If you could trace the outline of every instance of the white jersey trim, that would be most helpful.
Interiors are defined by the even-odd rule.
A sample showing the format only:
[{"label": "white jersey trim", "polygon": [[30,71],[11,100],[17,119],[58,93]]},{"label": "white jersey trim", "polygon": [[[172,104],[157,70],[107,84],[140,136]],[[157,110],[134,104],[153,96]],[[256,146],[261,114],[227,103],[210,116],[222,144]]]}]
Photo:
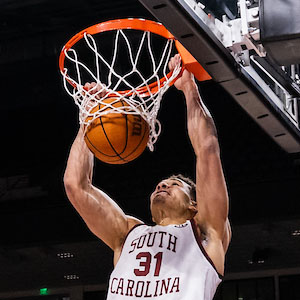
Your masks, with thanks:
[{"label": "white jersey trim", "polygon": [[223,280],[224,276],[219,273],[216,268],[215,265],[211,259],[203,246],[201,239],[201,238],[198,233],[197,228],[197,227],[196,223],[194,219],[191,219],[190,221],[191,225],[194,235],[196,241],[198,245],[204,256],[214,269],[218,275],[221,280]]}]

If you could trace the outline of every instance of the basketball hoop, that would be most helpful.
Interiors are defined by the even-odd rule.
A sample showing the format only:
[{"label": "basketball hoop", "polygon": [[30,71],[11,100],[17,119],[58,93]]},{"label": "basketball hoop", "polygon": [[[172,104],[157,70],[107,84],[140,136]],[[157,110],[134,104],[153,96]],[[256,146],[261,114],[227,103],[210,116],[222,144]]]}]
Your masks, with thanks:
[{"label": "basketball hoop", "polygon": [[[156,120],[162,97],[169,87],[173,84],[180,73],[181,69],[180,62],[172,72],[167,72],[168,63],[174,50],[174,43],[179,51],[178,43],[174,37],[162,24],[152,21],[141,19],[118,19],[97,24],[83,30],[71,38],[62,49],[59,60],[59,66],[64,82],[64,86],[68,94],[72,97],[80,110],[79,121],[87,127],[98,117],[112,113],[132,114],[139,115],[149,124],[150,132],[148,147],[153,152],[153,146],[159,136],[161,129],[160,121]],[[107,59],[101,47],[108,41],[103,37],[101,45],[101,36],[107,32],[114,33],[113,42],[109,49],[114,53]],[[83,61],[78,49],[79,42],[84,44],[94,64],[91,68],[88,62]],[[120,63],[117,63],[118,56],[122,55],[122,51],[127,53],[126,57],[130,69],[120,73]],[[158,36],[165,41],[159,54],[155,53],[156,48],[152,45],[153,39]],[[115,97],[125,102],[124,106],[115,106],[104,100]],[[130,32],[137,32],[141,35],[135,45],[135,50],[129,37]],[[88,91],[84,88],[85,82],[95,82],[98,89]],[[144,56],[148,57],[147,61],[150,71],[147,75],[137,68],[144,69]],[[100,104],[103,109],[96,109]],[[122,68],[124,60],[120,60]],[[123,49],[119,48],[123,42]]]}]

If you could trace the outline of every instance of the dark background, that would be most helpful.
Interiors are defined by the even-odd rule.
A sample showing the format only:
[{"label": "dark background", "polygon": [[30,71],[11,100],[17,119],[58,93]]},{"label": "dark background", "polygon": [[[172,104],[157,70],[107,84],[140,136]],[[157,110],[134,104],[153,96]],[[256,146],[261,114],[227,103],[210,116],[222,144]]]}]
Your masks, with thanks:
[{"label": "dark background", "polygon": [[[77,32],[89,26],[106,20],[127,17],[153,18],[137,0],[118,1],[94,0],[8,0],[0,2],[0,69],[1,95],[0,218],[0,292],[38,288],[44,285],[56,287],[75,283],[65,278],[66,274],[79,274],[76,284],[97,283],[106,283],[108,274],[112,267],[110,250],[88,231],[85,225],[68,201],[64,191],[62,179],[69,150],[78,128],[78,112],[72,100],[63,89],[61,76],[58,70],[58,59],[60,51],[66,41]],[[228,273],[299,267],[300,257],[298,253],[299,241],[292,233],[300,228],[298,218],[300,214],[299,196],[300,154],[287,154],[273,142],[221,87],[212,81],[199,84],[203,98],[214,117],[219,136],[223,166],[230,197],[230,217],[234,232],[232,245],[229,250],[227,267]],[[135,161],[126,165],[107,165],[98,161],[96,163],[94,183],[110,195],[127,213],[140,218],[147,222],[151,222],[148,199],[155,185],[160,179],[175,173],[181,173],[194,178],[195,172],[194,167],[195,159],[186,131],[184,98],[173,86],[164,97],[159,115],[163,130],[153,152],[147,150]],[[61,262],[56,254],[66,252],[74,253],[72,259]],[[257,253],[264,256],[264,264],[257,265]]]}]

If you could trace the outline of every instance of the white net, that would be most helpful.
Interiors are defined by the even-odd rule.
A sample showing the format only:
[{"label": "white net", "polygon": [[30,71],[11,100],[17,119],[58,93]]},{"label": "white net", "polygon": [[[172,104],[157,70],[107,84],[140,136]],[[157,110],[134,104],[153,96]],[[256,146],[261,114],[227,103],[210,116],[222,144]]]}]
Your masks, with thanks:
[{"label": "white net", "polygon": [[[159,136],[161,129],[160,123],[157,119],[157,115],[160,107],[162,97],[169,87],[171,82],[177,77],[181,69],[180,64],[176,66],[172,73],[168,76],[168,63],[172,54],[174,44],[172,39],[166,39],[159,55],[153,51],[152,39],[153,33],[146,31],[142,33],[134,51],[127,32],[123,30],[116,30],[113,40],[112,50],[113,54],[109,59],[105,58],[101,51],[100,47],[93,36],[85,33],[83,39],[88,49],[92,56],[93,67],[88,67],[88,64],[79,59],[79,51],[72,48],[65,50],[65,56],[68,63],[72,65],[72,73],[66,66],[62,73],[64,80],[64,86],[69,95],[73,98],[80,110],[79,117],[80,123],[86,125],[85,129],[97,118],[104,115],[112,113],[133,114],[141,115],[144,120],[149,124],[150,132],[148,147],[153,152],[153,146]],[[127,65],[130,66],[125,72],[122,72],[118,58],[120,55],[124,57],[124,52],[128,61]],[[146,63],[151,70],[147,76],[137,67],[142,65],[142,69]],[[92,88],[88,89],[84,88],[87,81],[95,83]],[[125,105],[119,106],[120,102],[115,108],[114,103],[120,101]],[[112,102],[107,100],[112,97],[116,98]],[[121,41],[123,44],[123,49],[119,49]],[[145,60],[145,52],[146,50],[148,59]]]}]

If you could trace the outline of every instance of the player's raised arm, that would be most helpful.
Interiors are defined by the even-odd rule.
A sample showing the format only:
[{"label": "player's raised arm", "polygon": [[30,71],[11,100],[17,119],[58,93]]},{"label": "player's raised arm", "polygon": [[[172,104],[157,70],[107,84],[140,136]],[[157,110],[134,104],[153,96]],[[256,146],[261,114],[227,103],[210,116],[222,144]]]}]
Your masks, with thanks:
[{"label": "player's raised arm", "polygon": [[133,218],[126,216],[117,204],[106,194],[94,186],[93,187],[92,181],[93,163],[94,159],[93,155],[85,144],[83,134],[84,136],[83,129],[81,127],[73,144],[70,152],[64,177],[64,182],[67,195],[70,201],[81,216],[91,231],[117,253],[121,248],[124,239],[131,227],[140,222]]},{"label": "player's raised arm", "polygon": [[[203,233],[207,235],[209,241],[208,246],[211,257],[217,266],[219,271],[222,273],[224,265],[224,261],[220,256],[220,247],[225,255],[230,238],[230,228],[228,220],[228,195],[220,158],[220,152],[216,129],[212,117],[202,101],[192,74],[185,70],[180,78],[176,81],[175,86],[184,93],[186,99],[187,111],[188,133],[197,159],[196,166],[196,190],[197,206],[198,212],[195,219]],[[181,57],[175,56],[170,62],[169,66],[172,70],[172,65]]]}]

